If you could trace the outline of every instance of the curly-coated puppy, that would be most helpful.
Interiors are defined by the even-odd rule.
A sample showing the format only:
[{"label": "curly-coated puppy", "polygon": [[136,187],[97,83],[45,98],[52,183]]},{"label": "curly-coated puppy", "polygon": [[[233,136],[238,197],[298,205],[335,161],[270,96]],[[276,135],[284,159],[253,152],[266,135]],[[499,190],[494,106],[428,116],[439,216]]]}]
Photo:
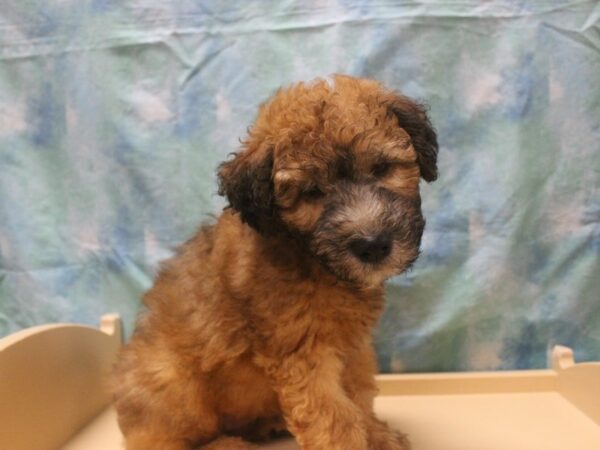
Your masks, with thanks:
[{"label": "curly-coated puppy", "polygon": [[144,301],[147,309],[140,317],[133,338],[120,354],[114,382],[117,412],[128,450],[252,449],[252,442],[289,429],[303,450],[400,450],[409,447],[403,435],[391,430],[373,414],[375,360],[371,333],[383,307],[383,280],[406,269],[417,258],[424,222],[420,208],[419,179],[436,179],[437,138],[423,107],[368,80],[335,75],[330,81],[320,80],[282,90],[262,106],[241,151],[219,167],[219,193],[226,196],[230,205],[213,225],[203,227],[171,260],[165,263]]}]

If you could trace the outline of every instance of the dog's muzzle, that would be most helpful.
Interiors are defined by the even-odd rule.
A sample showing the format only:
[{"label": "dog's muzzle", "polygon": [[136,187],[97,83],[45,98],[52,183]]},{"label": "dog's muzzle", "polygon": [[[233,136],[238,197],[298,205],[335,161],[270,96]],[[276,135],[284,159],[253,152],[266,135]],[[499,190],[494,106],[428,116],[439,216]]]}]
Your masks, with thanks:
[{"label": "dog's muzzle", "polygon": [[379,275],[386,277],[404,270],[411,265],[418,256],[421,237],[425,222],[421,213],[419,197],[404,196],[379,187],[367,184],[339,183],[318,222],[310,243],[313,254],[319,258],[324,265],[343,279],[360,280],[366,277],[373,281]]}]

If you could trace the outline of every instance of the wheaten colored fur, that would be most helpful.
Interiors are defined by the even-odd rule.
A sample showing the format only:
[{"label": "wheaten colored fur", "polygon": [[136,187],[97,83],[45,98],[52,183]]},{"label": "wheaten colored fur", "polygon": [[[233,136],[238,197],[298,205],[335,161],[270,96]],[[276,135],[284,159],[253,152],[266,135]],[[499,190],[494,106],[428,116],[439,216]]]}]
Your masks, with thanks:
[{"label": "wheaten colored fur", "polygon": [[[383,280],[406,269],[416,259],[424,223],[420,210],[419,178],[436,179],[436,137],[422,107],[370,81],[338,76],[330,83],[299,84],[280,92],[262,107],[241,152],[219,168],[220,190],[231,204],[213,225],[205,226],[162,267],[152,289],[144,296],[145,311],[141,314],[134,335],[122,351],[115,370],[114,389],[119,421],[129,450],[249,449],[254,442],[289,429],[304,450],[407,450],[407,440],[377,419],[373,412],[375,362],[371,334],[383,307]],[[375,263],[365,263],[348,249],[358,239],[383,233],[390,238],[389,256]]]}]

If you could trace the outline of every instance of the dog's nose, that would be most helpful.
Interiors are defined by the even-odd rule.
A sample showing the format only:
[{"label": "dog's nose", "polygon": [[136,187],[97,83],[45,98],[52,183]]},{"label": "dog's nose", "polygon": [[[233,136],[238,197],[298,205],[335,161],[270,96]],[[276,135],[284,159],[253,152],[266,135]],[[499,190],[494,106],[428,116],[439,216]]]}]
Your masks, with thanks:
[{"label": "dog's nose", "polygon": [[392,241],[390,236],[386,234],[382,234],[375,237],[366,237],[353,241],[350,245],[350,249],[355,256],[362,261],[368,263],[376,263],[381,261],[387,257],[390,254],[392,246]]}]

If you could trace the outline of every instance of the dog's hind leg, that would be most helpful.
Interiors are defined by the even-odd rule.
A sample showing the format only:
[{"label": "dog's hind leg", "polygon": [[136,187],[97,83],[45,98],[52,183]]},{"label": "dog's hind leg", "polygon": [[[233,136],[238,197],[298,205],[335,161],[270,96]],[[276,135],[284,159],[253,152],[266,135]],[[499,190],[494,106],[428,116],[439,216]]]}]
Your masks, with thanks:
[{"label": "dog's hind leg", "polygon": [[216,439],[208,444],[200,446],[197,450],[257,450],[260,448],[256,445],[248,442],[242,439],[237,437],[221,436]]}]

